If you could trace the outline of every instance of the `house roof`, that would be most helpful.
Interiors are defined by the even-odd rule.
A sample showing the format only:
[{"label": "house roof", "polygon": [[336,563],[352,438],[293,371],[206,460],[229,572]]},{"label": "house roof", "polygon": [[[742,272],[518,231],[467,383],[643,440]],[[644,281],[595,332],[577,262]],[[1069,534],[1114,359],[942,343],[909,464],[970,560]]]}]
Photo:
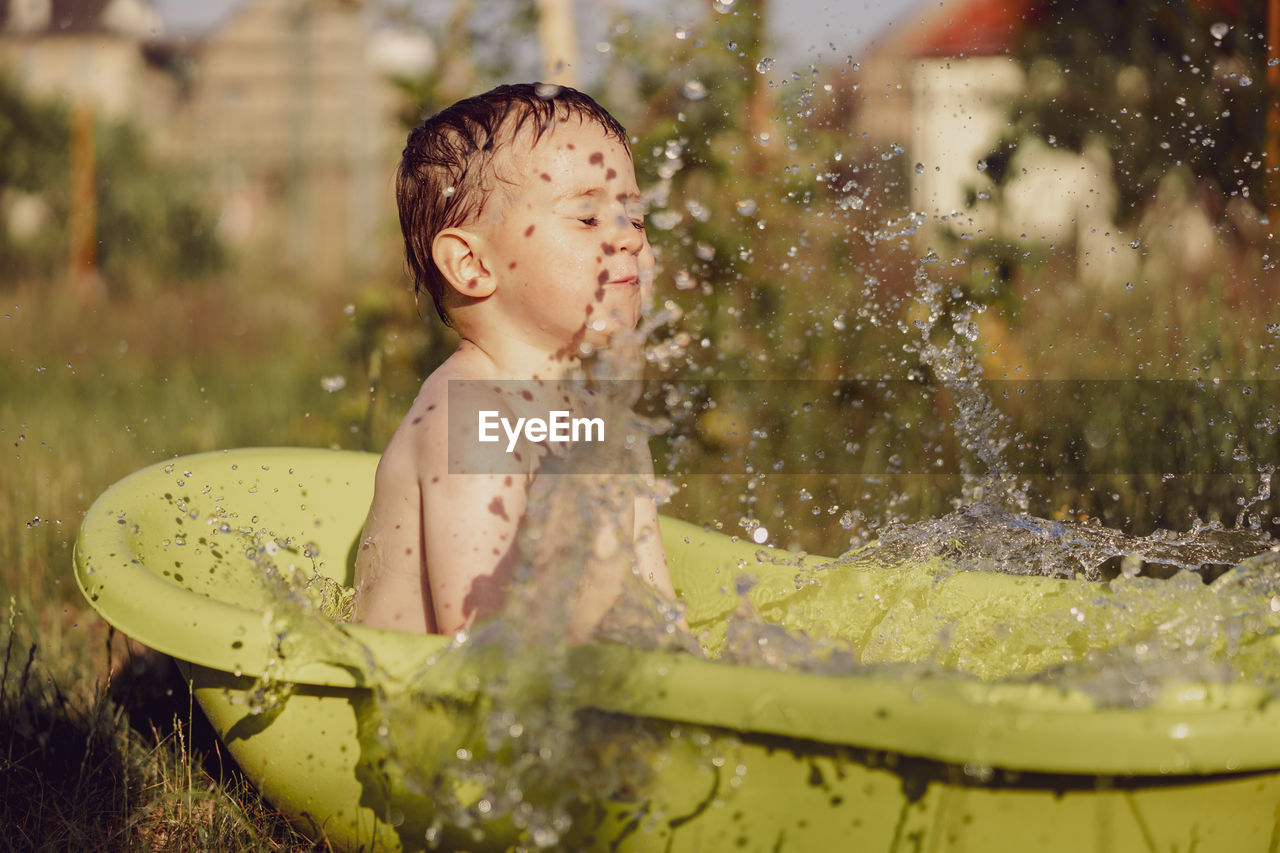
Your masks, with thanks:
[{"label": "house roof", "polygon": [[[79,32],[100,31],[106,28],[102,22],[102,14],[111,0],[49,0],[48,5],[48,18],[44,21],[37,3],[34,11],[28,11],[23,17],[42,24],[38,31],[50,33],[61,32]],[[21,4],[16,0],[0,0],[0,20],[6,27],[12,24],[11,15],[21,15],[18,8]]]},{"label": "house roof", "polygon": [[[1011,54],[1024,27],[1038,23],[1048,11],[1045,0],[941,0],[930,14],[922,18],[899,35],[894,44],[895,50],[915,57],[996,56]],[[1191,5],[1204,14],[1223,13],[1233,19],[1238,16],[1241,0],[1191,0]]]},{"label": "house roof", "polygon": [[1018,35],[1029,20],[1039,13],[1038,4],[1033,0],[952,0],[940,4],[936,11],[907,34],[901,45],[908,54],[916,56],[987,56],[1006,55],[1011,52]]},{"label": "house roof", "polygon": [[51,4],[50,29],[67,32],[84,31],[99,31],[107,29],[102,15],[111,0],[52,0]]},{"label": "house roof", "polygon": [[103,33],[107,32],[142,37],[155,34],[159,20],[151,3],[146,0],[49,0],[44,4],[23,4],[18,0],[0,0],[0,29],[17,30],[28,35],[45,35]]}]

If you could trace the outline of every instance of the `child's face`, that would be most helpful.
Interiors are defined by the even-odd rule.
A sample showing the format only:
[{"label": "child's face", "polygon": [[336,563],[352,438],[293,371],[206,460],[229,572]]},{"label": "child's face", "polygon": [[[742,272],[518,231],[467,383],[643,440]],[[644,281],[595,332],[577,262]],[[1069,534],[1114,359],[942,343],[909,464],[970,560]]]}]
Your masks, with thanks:
[{"label": "child's face", "polygon": [[627,150],[594,122],[572,118],[545,134],[531,149],[522,149],[519,137],[502,173],[512,181],[498,192],[508,200],[495,206],[495,218],[485,223],[489,262],[498,278],[498,297],[513,334],[520,335],[549,352],[565,353],[582,340],[595,347],[606,345],[613,331],[634,328],[641,310],[641,281],[648,285],[655,260],[643,228],[643,213],[632,162]]}]

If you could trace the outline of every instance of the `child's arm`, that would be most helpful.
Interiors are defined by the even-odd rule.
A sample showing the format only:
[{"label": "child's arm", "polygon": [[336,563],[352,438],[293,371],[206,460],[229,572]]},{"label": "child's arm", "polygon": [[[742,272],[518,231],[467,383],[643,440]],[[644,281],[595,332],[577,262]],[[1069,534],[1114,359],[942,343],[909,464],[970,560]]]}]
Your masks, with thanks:
[{"label": "child's arm", "polygon": [[[419,458],[426,462],[418,471],[422,500],[422,524],[425,553],[424,563],[437,632],[450,635],[498,612],[506,598],[507,589],[520,556],[516,533],[526,510],[529,474],[493,471],[500,459],[487,452],[456,459],[451,474],[448,441],[428,440],[429,433],[424,433]],[[475,445],[456,435],[453,452]]]},{"label": "child's arm", "polygon": [[[673,585],[660,532],[656,499],[651,493],[637,495],[634,508],[635,548],[638,569],[641,577],[658,591],[668,602],[675,604],[678,600]],[[652,488],[655,479],[653,461],[646,443],[638,453],[640,464],[640,476]],[[681,616],[676,623],[681,630],[688,631],[686,620]]]},{"label": "child's arm", "polygon": [[[676,598],[659,529],[657,506],[653,496],[641,495],[635,499],[635,548],[637,563],[641,577],[672,603]],[[652,469],[647,475],[652,478]]]},{"label": "child's arm", "polygon": [[438,633],[452,634],[496,613],[501,607],[519,557],[516,541],[518,525],[526,509],[526,481],[524,477],[475,474],[452,474],[441,478],[442,489],[424,485],[423,521],[429,585]]}]

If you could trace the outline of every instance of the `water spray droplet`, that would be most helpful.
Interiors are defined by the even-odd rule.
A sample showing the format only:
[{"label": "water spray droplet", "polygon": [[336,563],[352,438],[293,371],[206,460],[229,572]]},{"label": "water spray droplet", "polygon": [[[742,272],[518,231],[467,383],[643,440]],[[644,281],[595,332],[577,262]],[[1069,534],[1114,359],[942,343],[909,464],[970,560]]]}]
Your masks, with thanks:
[{"label": "water spray droplet", "polygon": [[320,382],[322,389],[331,393],[339,391],[346,387],[346,380],[344,376],[338,375],[323,377]]},{"label": "water spray droplet", "polygon": [[774,67],[775,61],[772,57],[765,57],[758,62],[756,66],[756,71],[759,73],[766,73]]},{"label": "water spray droplet", "polygon": [[1209,27],[1211,35],[1214,39],[1220,41],[1226,37],[1232,27],[1223,22],[1215,22]]},{"label": "water spray droplet", "polygon": [[703,99],[707,96],[707,90],[704,84],[700,80],[693,79],[686,82],[682,88],[682,92],[685,98],[692,101],[699,101]]}]

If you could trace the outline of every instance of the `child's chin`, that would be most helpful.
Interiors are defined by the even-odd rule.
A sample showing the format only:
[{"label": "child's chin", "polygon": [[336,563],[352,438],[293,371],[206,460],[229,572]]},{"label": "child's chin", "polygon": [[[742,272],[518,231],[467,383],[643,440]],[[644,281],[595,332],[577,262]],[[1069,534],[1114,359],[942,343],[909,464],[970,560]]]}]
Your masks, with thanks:
[{"label": "child's chin", "polygon": [[583,330],[583,339],[596,348],[604,348],[615,342],[615,338],[621,335],[625,336],[635,330],[640,319],[638,307],[614,310],[609,317],[594,324],[587,324]]},{"label": "child's chin", "polygon": [[586,329],[582,338],[585,348],[591,350],[603,350],[612,348],[625,343],[634,333],[635,322],[623,328],[620,323],[611,323],[600,329]]}]

